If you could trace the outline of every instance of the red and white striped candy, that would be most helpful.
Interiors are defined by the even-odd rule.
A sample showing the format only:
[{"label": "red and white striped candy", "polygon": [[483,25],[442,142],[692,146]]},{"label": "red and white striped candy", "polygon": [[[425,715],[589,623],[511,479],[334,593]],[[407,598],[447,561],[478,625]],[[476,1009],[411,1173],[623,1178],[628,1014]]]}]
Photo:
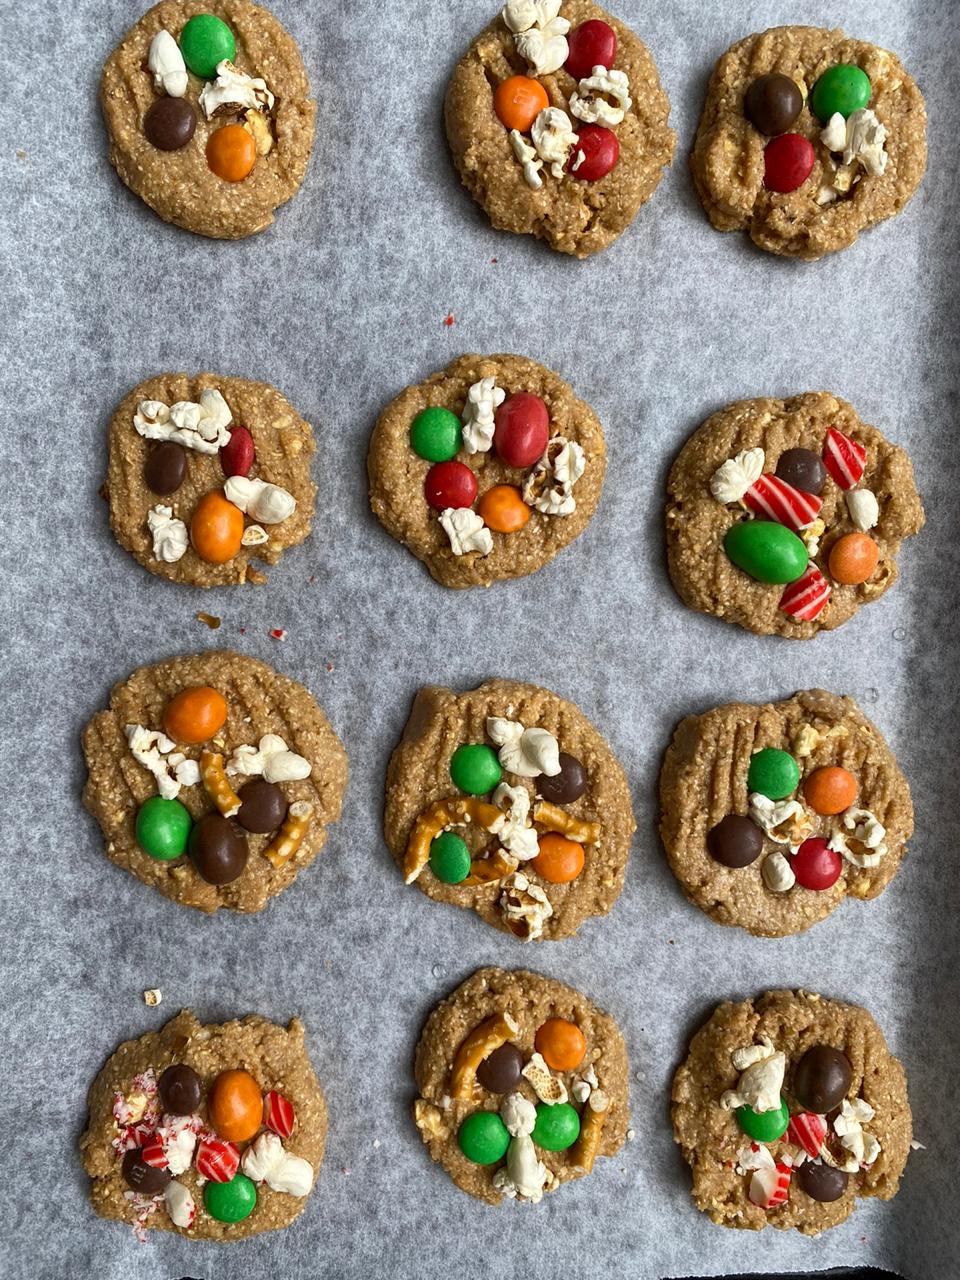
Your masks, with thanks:
[{"label": "red and white striped candy", "polygon": [[145,1142],[140,1151],[141,1158],[143,1162],[153,1167],[164,1169],[168,1167],[168,1160],[160,1134],[154,1134]]},{"label": "red and white striped candy", "polygon": [[823,462],[831,476],[842,490],[849,490],[856,486],[862,478],[866,456],[866,448],[851,439],[835,428],[830,427],[827,432],[823,453]]},{"label": "red and white striped candy", "polygon": [[773,1169],[765,1168],[756,1171],[751,1178],[748,1195],[751,1202],[766,1210],[787,1202],[792,1171],[791,1165],[778,1161]]},{"label": "red and white striped candy", "polygon": [[801,491],[773,474],[762,474],[744,494],[743,502],[752,511],[784,525],[796,533],[811,524],[817,517],[823,504],[822,499],[815,495]]},{"label": "red and white striped candy", "polygon": [[264,1103],[264,1124],[272,1131],[283,1139],[289,1138],[292,1134],[295,1122],[295,1113],[292,1104],[282,1095],[274,1091],[270,1091],[266,1095]]},{"label": "red and white striped candy", "polygon": [[239,1150],[233,1143],[216,1138],[206,1137],[199,1144],[196,1157],[196,1165],[198,1172],[209,1180],[222,1183],[231,1181],[239,1169],[240,1157]]},{"label": "red and white striped candy", "polygon": [[788,1128],[788,1140],[801,1148],[813,1159],[819,1156],[827,1131],[826,1118],[815,1113],[802,1112],[791,1116]]},{"label": "red and white striped candy", "polygon": [[818,568],[812,562],[801,577],[787,587],[780,599],[779,608],[790,616],[800,620],[809,621],[816,619],[825,607],[833,590]]}]

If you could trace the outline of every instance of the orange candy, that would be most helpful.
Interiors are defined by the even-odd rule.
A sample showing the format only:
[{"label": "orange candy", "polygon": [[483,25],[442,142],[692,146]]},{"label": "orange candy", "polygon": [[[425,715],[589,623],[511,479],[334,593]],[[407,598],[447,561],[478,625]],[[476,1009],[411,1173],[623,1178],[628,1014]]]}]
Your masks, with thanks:
[{"label": "orange candy", "polygon": [[207,1105],[209,1119],[218,1136],[231,1142],[241,1142],[252,1138],[261,1128],[263,1117],[263,1100],[260,1088],[253,1076],[243,1069],[226,1070],[216,1077],[208,1092]]},{"label": "orange candy", "polygon": [[528,522],[531,512],[529,506],[523,501],[520,490],[514,486],[506,485],[497,485],[486,491],[479,500],[477,511],[488,528],[494,531],[508,534],[519,531]]},{"label": "orange candy", "polygon": [[549,1067],[556,1071],[566,1071],[575,1070],[581,1063],[586,1051],[586,1042],[583,1033],[575,1023],[559,1018],[551,1018],[542,1024],[536,1032],[535,1041],[535,1048],[542,1056]]},{"label": "orange candy", "polygon": [[165,708],[163,720],[165,733],[178,743],[196,745],[206,742],[216,735],[226,722],[228,710],[224,697],[214,688],[207,686],[194,686],[183,690],[172,698]]},{"label": "orange candy", "polygon": [[812,810],[821,815],[836,815],[842,813],[854,803],[858,792],[858,784],[855,777],[848,771],[840,767],[822,767],[815,770],[808,776],[803,785],[804,798]]},{"label": "orange candy", "polygon": [[559,884],[568,883],[577,878],[583,869],[584,863],[584,853],[582,845],[555,833],[547,833],[539,837],[539,852],[532,860],[532,867],[541,876],[549,882]]},{"label": "orange candy", "polygon": [[856,585],[867,581],[873,574],[877,567],[879,559],[879,548],[876,542],[865,533],[856,532],[843,535],[832,547],[829,554],[829,570],[831,575],[838,583]]},{"label": "orange candy", "polygon": [[220,178],[235,183],[244,180],[252,170],[256,161],[256,145],[252,134],[239,124],[229,124],[216,130],[210,135],[206,149],[206,158],[210,169]]},{"label": "orange candy", "polygon": [[529,130],[540,111],[549,106],[549,99],[545,89],[538,81],[524,76],[512,76],[500,83],[494,94],[494,108],[497,116],[506,129],[524,132]]},{"label": "orange candy", "polygon": [[244,527],[244,517],[240,509],[226,499],[221,492],[211,491],[203,496],[197,504],[191,522],[191,541],[200,558],[208,563],[221,564],[233,558],[240,551]]}]

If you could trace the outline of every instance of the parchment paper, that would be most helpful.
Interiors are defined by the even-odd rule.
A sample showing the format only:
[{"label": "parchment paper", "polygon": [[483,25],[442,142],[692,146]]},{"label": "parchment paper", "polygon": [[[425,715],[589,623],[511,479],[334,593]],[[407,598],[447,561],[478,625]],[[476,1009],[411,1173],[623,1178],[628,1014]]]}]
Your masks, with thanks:
[{"label": "parchment paper", "polygon": [[[163,225],[110,170],[95,92],[102,62],[141,10],[120,0],[6,8],[0,199],[4,212],[3,583],[6,600],[3,1019],[1,1275],[119,1280],[497,1276],[653,1277],[878,1263],[912,1278],[955,1276],[959,1240],[952,1183],[957,1141],[957,749],[957,377],[955,12],[950,4],[885,0],[733,6],[720,0],[618,1],[618,13],[650,44],[667,87],[680,140],[675,168],[617,245],[583,265],[490,228],[454,175],[439,122],[443,89],[455,61],[495,6],[487,2],[274,4],[301,44],[320,107],[318,141],[306,187],[269,232],[239,244],[213,243]],[[260,916],[205,918],[167,902],[106,860],[97,826],[81,808],[80,727],[133,668],[171,654],[232,645],[307,681],[349,748],[352,774],[344,818],[316,865]],[[640,825],[623,894],[612,914],[566,942],[526,947],[403,886],[379,833],[384,769],[419,685],[439,680],[463,689],[500,674],[541,683],[578,702],[607,734],[628,770]],[[912,452],[930,523],[902,554],[902,582],[840,631],[804,644],[758,639],[684,609],[666,580],[661,510],[666,469],[691,429],[730,398],[831,388]],[[856,696],[887,734],[914,786],[918,825],[908,862],[880,901],[847,905],[803,937],[768,942],[714,925],[683,900],[656,838],[656,783],[663,750],[679,717],[731,699],[771,700],[815,684]],[[821,1239],[724,1231],[696,1212],[668,1120],[669,1082],[690,1035],[720,999],[800,986],[867,1004],[906,1064],[919,1140],[896,1201],[867,1205]],[[332,1115],[327,1161],[303,1216],[291,1230],[222,1249],[155,1233],[148,1244],[92,1214],[76,1148],[89,1082],[119,1042],[162,1023],[185,1005],[207,1019],[302,1014]],[[708,227],[685,163],[712,63],[736,37],[784,21],[843,24],[849,32],[898,51],[925,91],[930,111],[931,170],[906,213],[818,266],[777,260]],[[577,544],[532,579],[468,593],[445,592],[373,519],[366,504],[365,446],[380,406],[463,351],[525,353],[561,371],[603,418],[612,464],[598,516]],[[531,966],[579,987],[617,1017],[631,1053],[634,1142],[586,1179],[541,1204],[490,1209],[466,1198],[428,1159],[410,1118],[412,1052],[428,1010],[478,965]],[[313,537],[272,571],[269,586],[202,593],[152,579],[113,542],[100,498],[108,415],[132,384],[158,371],[206,369],[274,382],[317,427],[320,497]],[[198,609],[223,617],[216,633],[194,620]],[[142,990],[161,987],[162,1006],[144,1008]]]}]

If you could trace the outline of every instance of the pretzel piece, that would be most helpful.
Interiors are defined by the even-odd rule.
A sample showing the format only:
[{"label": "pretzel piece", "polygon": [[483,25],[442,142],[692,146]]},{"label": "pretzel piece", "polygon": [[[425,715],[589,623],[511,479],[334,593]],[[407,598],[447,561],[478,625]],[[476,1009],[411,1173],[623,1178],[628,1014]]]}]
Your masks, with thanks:
[{"label": "pretzel piece", "polygon": [[200,758],[200,773],[205,788],[221,815],[227,818],[233,817],[241,808],[241,801],[232,786],[225,771],[222,754],[204,750]]},{"label": "pretzel piece", "polygon": [[274,868],[278,869],[295,856],[309,827],[313,813],[313,805],[305,801],[296,801],[290,805],[286,816],[279,830],[263,851],[263,855],[270,861]]},{"label": "pretzel piece", "polygon": [[461,882],[464,886],[471,887],[496,883],[511,872],[516,869],[516,862],[506,854],[502,848],[498,848],[493,857],[482,857],[474,858],[471,863],[471,871],[467,878]]},{"label": "pretzel piece", "polygon": [[430,847],[434,838],[449,826],[463,826],[474,820],[488,832],[505,817],[499,808],[474,797],[450,797],[434,803],[417,817],[409,837],[403,865],[404,880],[407,885],[413,883],[429,861]]},{"label": "pretzel piece", "polygon": [[609,1110],[609,1102],[603,1094],[606,1105],[600,1110],[592,1105],[595,1094],[591,1094],[581,1118],[581,1127],[579,1136],[571,1149],[571,1163],[586,1173],[590,1173],[599,1150],[604,1127]]},{"label": "pretzel piece", "polygon": [[577,818],[549,802],[539,802],[534,811],[533,820],[548,830],[561,834],[578,843],[590,845],[595,845],[599,842],[601,831],[600,822],[587,822]]},{"label": "pretzel piece", "polygon": [[476,1073],[481,1063],[490,1055],[518,1033],[518,1024],[508,1012],[500,1012],[491,1016],[472,1030],[463,1041],[457,1051],[451,1068],[450,1085],[450,1095],[455,1100],[471,1100],[477,1095]]}]

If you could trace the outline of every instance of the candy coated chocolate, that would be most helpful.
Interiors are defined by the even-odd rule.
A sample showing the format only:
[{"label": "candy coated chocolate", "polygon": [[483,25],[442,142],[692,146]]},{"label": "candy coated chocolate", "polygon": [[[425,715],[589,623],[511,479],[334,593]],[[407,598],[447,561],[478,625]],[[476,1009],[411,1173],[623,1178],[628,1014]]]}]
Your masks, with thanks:
[{"label": "candy coated chocolate", "polygon": [[169,1170],[149,1165],[142,1159],[140,1148],[134,1148],[125,1152],[122,1163],[122,1174],[128,1185],[135,1191],[144,1195],[152,1195],[162,1191],[170,1181],[172,1176]]},{"label": "candy coated chocolate", "polygon": [[151,145],[160,150],[167,151],[179,150],[190,142],[194,134],[196,126],[196,113],[191,103],[184,98],[162,97],[155,100],[145,115],[143,125],[144,133]]},{"label": "candy coated chocolate", "polygon": [[798,536],[783,525],[775,522],[753,519],[733,524],[724,537],[724,548],[727,555],[736,566],[760,582],[785,585],[801,577],[807,566],[808,554],[806,546]]},{"label": "candy coated chocolate", "polygon": [[225,885],[237,879],[245,869],[248,856],[248,848],[245,840],[236,831],[229,820],[217,813],[208,813],[196,823],[190,835],[189,852],[198,874],[207,882],[214,885]]},{"label": "candy coated chocolate", "polygon": [[158,1089],[163,1112],[178,1116],[191,1115],[198,1110],[202,1095],[202,1082],[196,1072],[186,1064],[173,1064],[164,1070],[158,1081]]},{"label": "candy coated chocolate", "polygon": [[286,817],[288,806],[283,792],[278,785],[261,779],[256,779],[246,784],[239,793],[241,807],[236,816],[237,822],[248,832],[260,834],[270,833],[278,829]]},{"label": "candy coated chocolate", "polygon": [[757,77],[750,85],[745,96],[745,114],[759,132],[770,138],[787,132],[799,117],[803,107],[803,96],[799,87],[790,77],[782,74],[768,74]]},{"label": "candy coated chocolate", "polygon": [[792,448],[784,452],[779,458],[775,473],[777,477],[801,491],[816,495],[821,493],[826,477],[826,469],[820,457],[810,450],[802,448]]},{"label": "candy coated chocolate", "polygon": [[825,1114],[841,1104],[848,1091],[853,1075],[852,1067],[846,1055],[836,1048],[821,1044],[811,1048],[802,1057],[796,1067],[793,1080],[793,1093],[797,1101],[804,1109],[820,1114]]},{"label": "candy coated chocolate", "polygon": [[553,804],[562,805],[573,803],[585,792],[587,784],[587,775],[583,765],[578,759],[562,751],[559,755],[560,773],[552,777],[542,776],[536,781],[537,788],[542,798]]},{"label": "candy coated chocolate", "polygon": [[707,846],[711,857],[720,864],[732,869],[743,868],[753,863],[761,854],[763,847],[763,835],[755,823],[745,816],[728,814],[707,834]]},{"label": "candy coated chocolate", "polygon": [[187,472],[187,463],[186,452],[181,445],[173,441],[164,441],[154,446],[148,455],[144,468],[144,479],[151,491],[159,495],[167,495],[176,492],[183,483]]},{"label": "candy coated chocolate", "polygon": [[806,1159],[797,1171],[797,1181],[800,1189],[813,1199],[823,1203],[830,1203],[839,1199],[847,1188],[848,1174],[842,1170]]},{"label": "candy coated chocolate", "polygon": [[477,1070],[477,1078],[483,1088],[497,1094],[506,1094],[518,1089],[522,1080],[523,1056],[520,1050],[512,1043],[505,1043],[483,1060]]}]

